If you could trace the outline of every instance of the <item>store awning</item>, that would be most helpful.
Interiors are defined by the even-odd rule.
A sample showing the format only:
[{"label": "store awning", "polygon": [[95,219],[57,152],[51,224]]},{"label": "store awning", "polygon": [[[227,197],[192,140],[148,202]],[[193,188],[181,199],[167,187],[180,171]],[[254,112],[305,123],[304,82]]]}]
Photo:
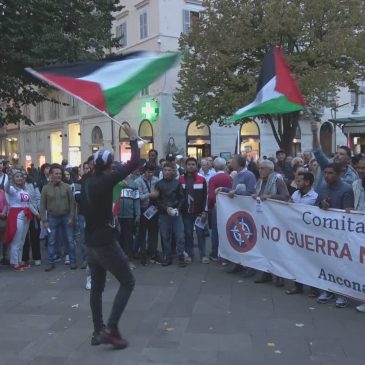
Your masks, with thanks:
[{"label": "store awning", "polygon": [[338,118],[336,119],[329,119],[329,121],[338,125],[342,127],[343,132],[346,134],[365,134],[365,116],[359,116],[357,117]]}]

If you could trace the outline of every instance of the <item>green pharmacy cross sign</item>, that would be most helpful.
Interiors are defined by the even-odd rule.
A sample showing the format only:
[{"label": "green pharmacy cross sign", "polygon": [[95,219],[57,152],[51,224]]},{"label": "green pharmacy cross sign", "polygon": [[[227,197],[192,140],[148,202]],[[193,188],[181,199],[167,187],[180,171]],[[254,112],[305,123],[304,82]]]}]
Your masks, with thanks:
[{"label": "green pharmacy cross sign", "polygon": [[145,119],[147,119],[151,121],[155,121],[156,120],[159,113],[159,108],[157,107],[155,102],[146,102],[142,108],[141,107],[141,112]]}]

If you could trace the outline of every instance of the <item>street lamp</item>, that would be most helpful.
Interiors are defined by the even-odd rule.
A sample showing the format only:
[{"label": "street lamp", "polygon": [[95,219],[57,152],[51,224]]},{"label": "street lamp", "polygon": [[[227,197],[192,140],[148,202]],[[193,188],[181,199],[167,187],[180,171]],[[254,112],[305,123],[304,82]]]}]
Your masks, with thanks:
[{"label": "street lamp", "polygon": [[358,91],[358,89],[351,89],[350,91],[355,94],[354,108],[353,109],[352,113],[353,115],[357,115],[360,114],[359,107],[359,95],[363,95],[365,93],[362,91]]},{"label": "street lamp", "polygon": [[[336,150],[337,148],[337,144],[336,135],[337,133],[336,114],[339,108],[343,107],[349,104],[349,102],[345,103],[340,105],[337,105],[335,102],[331,108],[331,114],[333,118],[332,123],[333,121],[334,129],[334,146]],[[332,113],[333,111],[333,115]]]}]

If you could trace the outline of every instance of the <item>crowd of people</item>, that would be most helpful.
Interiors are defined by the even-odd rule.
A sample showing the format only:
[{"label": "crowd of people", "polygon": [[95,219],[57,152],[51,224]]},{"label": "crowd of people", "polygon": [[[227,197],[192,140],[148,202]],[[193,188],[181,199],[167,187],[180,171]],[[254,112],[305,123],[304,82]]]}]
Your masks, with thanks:
[{"label": "crowd of people", "polygon": [[[135,269],[137,263],[143,266],[153,263],[163,266],[172,265],[175,259],[180,268],[197,261],[203,264],[215,263],[224,266],[228,263],[218,256],[219,239],[217,223],[216,194],[223,191],[233,199],[238,195],[251,196],[262,200],[271,199],[289,201],[295,204],[315,205],[324,210],[331,208],[365,211],[365,154],[353,156],[348,146],[341,146],[331,160],[324,154],[319,143],[317,124],[312,122],[313,148],[293,158],[280,148],[272,158],[265,157],[258,161],[248,161],[244,155],[234,155],[229,162],[221,157],[208,157],[198,161],[194,158],[169,154],[159,161],[157,150],[149,150],[148,160],[140,160],[122,181],[103,179],[103,184],[113,184],[113,203],[111,227],[128,260],[130,269]],[[8,265],[16,274],[45,262],[45,272],[52,271],[61,260],[73,270],[79,268],[86,269],[86,288],[90,289],[94,285],[90,275],[90,257],[88,262],[86,240],[97,240],[95,235],[89,236],[85,218],[88,214],[87,204],[83,204],[83,199],[89,201],[86,185],[92,190],[96,159],[109,159],[98,152],[78,167],[70,167],[65,159],[61,164],[43,164],[39,170],[33,167],[27,169],[11,168],[0,161],[0,208],[1,264]],[[274,281],[279,288],[285,281],[266,272],[259,272],[236,264],[230,271],[247,277],[254,276],[256,284]],[[319,303],[327,303],[334,298],[336,307],[343,308],[348,304],[349,299],[310,287],[309,295],[316,298]],[[288,295],[303,293],[303,284],[295,282],[292,288],[285,290]],[[120,162],[111,162],[111,171],[120,171]],[[108,210],[100,200],[95,206]],[[197,250],[194,249],[194,231],[197,238]],[[365,313],[365,303],[356,308]],[[210,235],[211,247],[206,244]],[[42,257],[44,246],[47,254]],[[93,225],[98,226],[99,222],[95,221]]]}]

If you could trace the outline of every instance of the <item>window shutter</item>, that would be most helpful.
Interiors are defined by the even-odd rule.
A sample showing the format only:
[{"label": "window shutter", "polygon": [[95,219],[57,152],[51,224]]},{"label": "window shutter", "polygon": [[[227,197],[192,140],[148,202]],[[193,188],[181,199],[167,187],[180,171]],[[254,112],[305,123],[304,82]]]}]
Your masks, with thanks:
[{"label": "window shutter", "polygon": [[122,34],[122,46],[127,46],[127,23],[125,23],[127,22],[123,23]]},{"label": "window shutter", "polygon": [[190,11],[184,9],[183,12],[183,32],[185,33],[189,32],[190,28]]},{"label": "window shutter", "polygon": [[140,17],[139,21],[140,19],[140,39],[143,39],[144,38],[143,33],[143,15],[145,14],[140,14],[139,19]]}]

